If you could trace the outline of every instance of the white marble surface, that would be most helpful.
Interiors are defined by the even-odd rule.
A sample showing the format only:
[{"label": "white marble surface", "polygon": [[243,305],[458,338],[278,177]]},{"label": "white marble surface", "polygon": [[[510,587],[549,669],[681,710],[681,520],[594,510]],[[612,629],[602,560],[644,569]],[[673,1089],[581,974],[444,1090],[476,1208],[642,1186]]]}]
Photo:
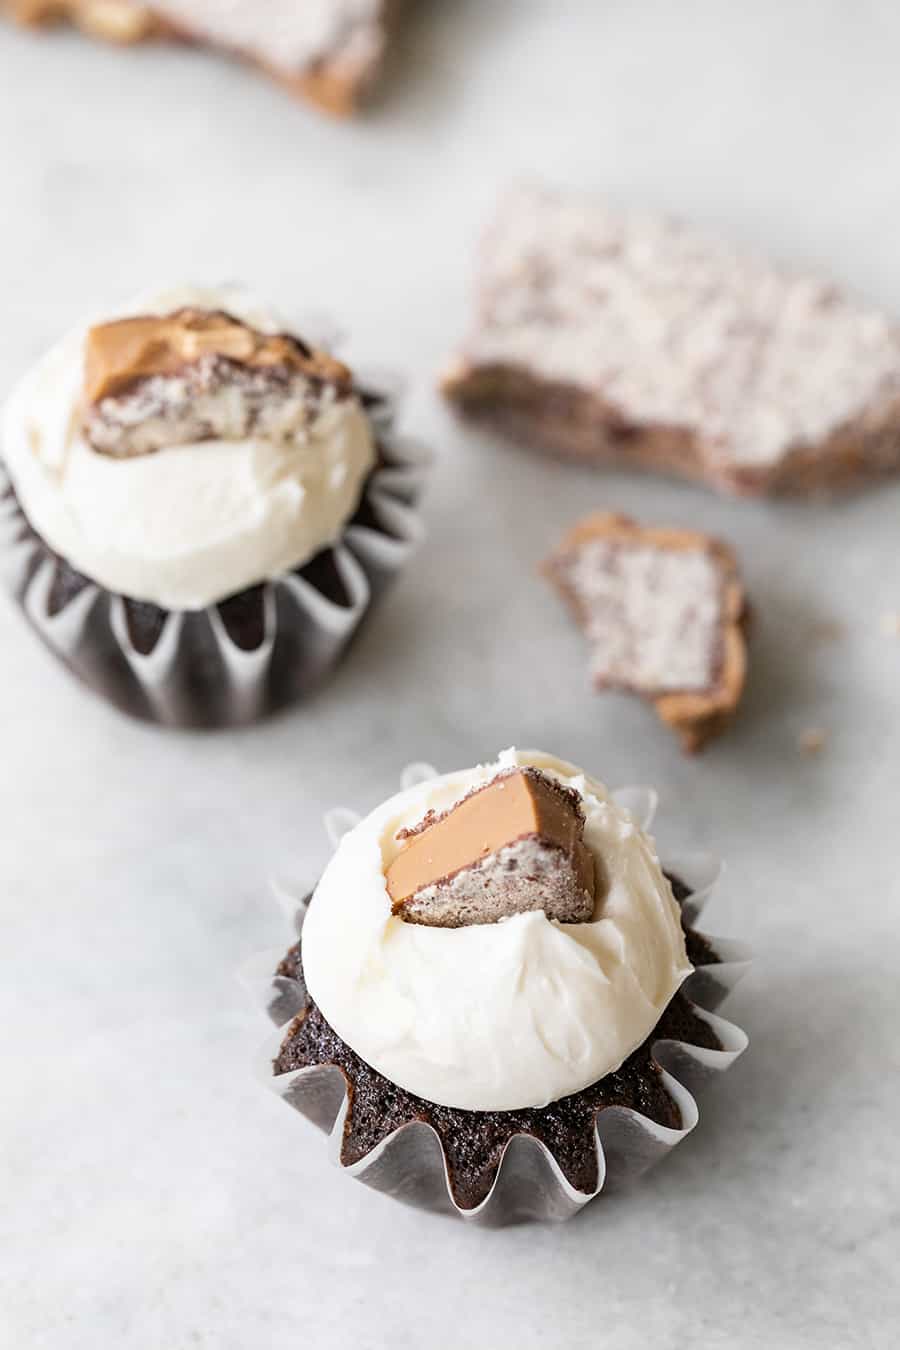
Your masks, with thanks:
[{"label": "white marble surface", "polygon": [[[353,333],[349,354],[403,368],[411,379],[407,424],[441,452],[428,509],[431,541],[329,688],[306,709],[240,735],[178,736],[128,724],[67,680],[3,603],[0,1069],[0,1343],[5,1347],[256,1350],[260,1347],[639,1347],[887,1347],[896,1344],[900,1247],[897,844],[900,779],[900,639],[881,634],[881,613],[900,609],[899,484],[832,506],[740,504],[654,480],[563,470],[455,428],[430,390],[431,371],[464,325],[471,243],[500,183],[519,174],[597,186],[616,200],[667,206],[784,255],[830,268],[863,293],[900,311],[899,10],[893,3],[568,0],[445,2],[414,19],[377,113],[355,126],[322,122],[248,72],[185,50],[117,54],[72,37],[0,32],[0,386],[85,308],[168,276],[245,277],[299,309],[331,309]],[[336,801],[364,808],[392,789],[405,759],[464,765],[513,741],[543,745],[614,781],[655,779],[664,798],[659,834],[675,844],[709,844],[730,859],[730,875],[708,912],[709,929],[750,939],[758,964],[728,1008],[752,1035],[751,1050],[704,1104],[699,1130],[631,1195],[598,1203],[568,1227],[483,1233],[398,1208],[330,1169],[321,1137],[252,1080],[249,1064],[265,1030],[232,977],[245,955],[288,938],[265,884],[276,869],[312,880],[327,854],[320,813]],[[564,524],[594,505],[720,530],[737,545],[757,607],[750,688],[740,723],[702,759],[688,762],[642,705],[589,694],[582,645],[533,570]],[[810,726],[829,732],[819,757],[800,755],[796,737]],[[823,622],[843,625],[840,639],[816,637]]]}]

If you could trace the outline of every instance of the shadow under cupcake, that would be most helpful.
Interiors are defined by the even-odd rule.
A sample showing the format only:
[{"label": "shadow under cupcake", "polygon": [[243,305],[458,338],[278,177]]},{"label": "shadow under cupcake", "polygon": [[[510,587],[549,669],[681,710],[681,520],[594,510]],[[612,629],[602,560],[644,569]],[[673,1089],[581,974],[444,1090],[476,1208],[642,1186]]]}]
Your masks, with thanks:
[{"label": "shadow under cupcake", "polygon": [[10,588],[33,629],[75,675],[127,714],[171,725],[209,727],[250,722],[304,697],[333,669],[375,601],[408,558],[421,532],[415,509],[426,463],[420,450],[395,434],[393,399],[359,383],[341,363],[287,331],[272,312],[233,290],[184,288],[138,300],[123,315],[72,332],[25,376],[8,401],[3,424],[3,455],[8,478],[2,498],[3,556]]},{"label": "shadow under cupcake", "polygon": [[[264,959],[258,967],[258,993],[280,1031],[271,1066],[277,1092],[330,1134],[340,1165],[376,1188],[413,1205],[491,1224],[571,1217],[591,1198],[634,1179],[693,1128],[699,1116],[691,1090],[729,1065],[746,1046],[745,1034],[713,1013],[746,967],[746,952],[735,943],[707,939],[692,926],[721,869],[709,856],[684,857],[660,866],[641,824],[649,824],[652,796],[625,792],[618,800],[576,769],[546,755],[506,753],[497,764],[431,781],[392,799],[345,836],[314,897],[309,931],[304,903],[297,914],[301,937],[266,978]],[[377,914],[378,880],[357,875],[357,901],[338,902],[377,838],[386,864],[382,885],[392,895],[393,864],[400,857],[409,886],[420,861],[444,874],[420,877],[416,918],[403,899]],[[579,845],[592,864],[590,891],[572,863]],[[312,985],[308,988],[302,947],[311,941]],[[530,799],[543,792],[551,806],[533,811]]]}]

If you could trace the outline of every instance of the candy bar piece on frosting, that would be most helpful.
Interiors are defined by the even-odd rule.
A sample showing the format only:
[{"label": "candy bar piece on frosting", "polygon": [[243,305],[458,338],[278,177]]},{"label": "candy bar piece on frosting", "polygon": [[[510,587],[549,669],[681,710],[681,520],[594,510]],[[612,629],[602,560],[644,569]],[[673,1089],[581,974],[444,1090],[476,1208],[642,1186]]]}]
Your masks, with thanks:
[{"label": "candy bar piece on frosting", "polygon": [[262,333],[223,312],[185,308],[165,316],[136,316],[94,326],[86,336],[84,373],[84,435],[95,450],[119,458],[149,453],[164,447],[206,440],[238,440],[253,436],[285,443],[304,431],[329,400],[349,397],[352,391],[351,374],[340,362],[288,335]]},{"label": "candy bar piece on frosting", "polygon": [[624,516],[596,513],[572,528],[544,569],[582,627],[590,643],[593,680],[598,689],[616,688],[638,693],[653,703],[659,716],[678,733],[686,750],[693,753],[730,722],[743,691],[746,667],[745,631],[747,608],[735,558],[725,544],[697,531],[640,526]]},{"label": "candy bar piece on frosting", "polygon": [[667,217],[643,211],[615,211],[580,195],[521,188],[507,197],[484,243],[477,315],[472,336],[445,374],[443,389],[461,412],[521,440],[585,461],[610,461],[700,479],[721,490],[747,494],[832,490],[900,469],[900,324],[873,308],[854,302],[825,280],[787,270]]},{"label": "candy bar piece on frosting", "polygon": [[442,927],[492,923],[523,912],[543,910],[548,917],[563,922],[589,922],[594,908],[595,880],[594,858],[583,841],[584,819],[577,795],[537,769],[527,768],[501,774],[440,815],[429,813],[417,827],[400,835],[404,845],[386,871],[386,882],[394,913],[409,922]]},{"label": "candy bar piece on frosting", "polygon": [[379,74],[400,0],[145,0],[18,0],[0,0],[0,10],[6,9],[22,24],[39,25],[65,19],[101,39],[125,44],[158,37],[180,39],[221,48],[257,65],[293,91],[335,115],[352,114]]}]

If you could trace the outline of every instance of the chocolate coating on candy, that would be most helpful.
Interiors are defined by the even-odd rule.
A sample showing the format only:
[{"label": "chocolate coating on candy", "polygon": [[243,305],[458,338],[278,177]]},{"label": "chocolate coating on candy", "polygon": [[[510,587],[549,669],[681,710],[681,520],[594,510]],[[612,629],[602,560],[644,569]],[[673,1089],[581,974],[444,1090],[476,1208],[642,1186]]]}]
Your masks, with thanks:
[{"label": "chocolate coating on candy", "polygon": [[583,841],[584,820],[577,795],[537,769],[525,769],[499,775],[439,816],[429,815],[413,830],[403,832],[404,846],[387,869],[386,882],[394,912],[409,922],[448,927],[495,922],[514,914],[539,910],[562,922],[589,922],[595,901],[595,860]]}]

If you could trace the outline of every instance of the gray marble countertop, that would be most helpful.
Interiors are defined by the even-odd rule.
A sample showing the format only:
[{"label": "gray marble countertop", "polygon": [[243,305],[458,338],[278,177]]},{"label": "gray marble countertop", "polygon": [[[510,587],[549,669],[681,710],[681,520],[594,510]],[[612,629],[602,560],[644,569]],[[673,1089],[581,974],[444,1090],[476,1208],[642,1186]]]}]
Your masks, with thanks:
[{"label": "gray marble countertop", "polygon": [[[599,188],[615,201],[667,207],[785,257],[828,268],[860,292],[900,313],[899,9],[891,3],[766,3],[447,0],[412,17],[377,110],[352,126],[321,120],[248,71],[187,49],[118,53],[65,34],[0,33],[0,389],[84,310],[168,277],[245,278],[293,307],[331,311],[349,331],[348,356],[407,374],[406,426],[440,454],[426,510],[430,540],[330,686],[305,708],[241,734],[176,735],[129,723],[74,685],[29,635],[9,604],[2,604],[2,978],[0,982],[0,1344],[6,1347],[250,1350],[301,1343],[319,1350],[516,1345],[658,1350],[894,1346],[900,1305],[900,1168],[898,1154],[900,640],[881,631],[882,614],[900,610],[900,483],[834,505],[740,504],[666,481],[564,468],[456,427],[433,394],[432,373],[465,325],[472,244],[501,183],[525,175]],[[483,1232],[403,1209],[345,1178],[327,1162],[323,1139],[254,1080],[250,1065],[267,1029],[233,978],[244,957],[289,938],[266,884],[273,872],[314,880],[328,852],[320,815],[335,802],[366,809],[393,789],[405,760],[465,766],[513,742],[551,748],[612,782],[653,781],[661,790],[660,839],[720,851],[730,869],[706,916],[709,930],[750,940],[758,961],[725,1011],[749,1031],[752,1049],[703,1101],[699,1129],[631,1194],[599,1201],[569,1226]],[[590,694],[581,641],[533,569],[563,527],[589,506],[720,531],[739,551],[756,609],[749,691],[737,725],[701,759],[687,760],[639,702]],[[797,737],[812,727],[828,733],[819,756],[800,754]]]}]

